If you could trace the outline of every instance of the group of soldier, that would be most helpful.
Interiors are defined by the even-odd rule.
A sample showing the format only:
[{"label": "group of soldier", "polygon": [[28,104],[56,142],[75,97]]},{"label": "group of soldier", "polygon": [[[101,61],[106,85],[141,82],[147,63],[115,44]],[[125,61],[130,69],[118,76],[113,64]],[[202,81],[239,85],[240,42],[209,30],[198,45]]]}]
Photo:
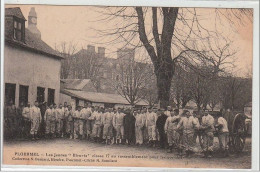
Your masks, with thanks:
[{"label": "group of soldier", "polygon": [[[5,131],[9,132],[8,137],[16,138],[17,128],[21,132],[23,137],[28,137],[34,140],[41,138],[49,139],[56,138],[66,138],[84,140],[88,140],[109,145],[114,144],[141,145],[153,147],[165,148],[170,154],[174,149],[179,156],[184,155],[188,157],[192,156],[196,151],[196,146],[199,136],[201,140],[203,157],[212,157],[213,153],[213,144],[214,134],[216,131],[219,141],[219,148],[226,157],[228,154],[228,133],[227,121],[222,117],[220,113],[214,116],[210,115],[207,110],[197,113],[188,110],[184,110],[180,113],[178,109],[173,109],[169,106],[165,109],[145,108],[135,109],[113,108],[93,107],[89,102],[82,106],[77,106],[75,111],[71,106],[66,103],[58,105],[53,104],[46,106],[44,110],[39,108],[39,104],[36,100],[32,107],[28,104],[17,110],[12,102],[5,108]],[[39,136],[42,123],[44,136]],[[22,116],[16,116],[17,113]],[[12,129],[9,127],[16,127]]]}]

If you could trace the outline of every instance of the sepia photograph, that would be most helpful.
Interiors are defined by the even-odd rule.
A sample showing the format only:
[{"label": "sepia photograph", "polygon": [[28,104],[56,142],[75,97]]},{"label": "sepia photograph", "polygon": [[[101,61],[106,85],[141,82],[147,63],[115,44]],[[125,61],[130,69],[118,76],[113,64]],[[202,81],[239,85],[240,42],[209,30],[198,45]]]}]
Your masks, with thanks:
[{"label": "sepia photograph", "polygon": [[21,4],[4,4],[4,35],[3,56],[1,60],[3,66],[2,127],[3,142],[2,155],[2,164],[6,166],[11,165],[103,167],[194,168],[217,169],[252,169],[252,138],[253,56],[253,25],[255,12],[253,8],[166,7],[146,6],[108,6]]}]

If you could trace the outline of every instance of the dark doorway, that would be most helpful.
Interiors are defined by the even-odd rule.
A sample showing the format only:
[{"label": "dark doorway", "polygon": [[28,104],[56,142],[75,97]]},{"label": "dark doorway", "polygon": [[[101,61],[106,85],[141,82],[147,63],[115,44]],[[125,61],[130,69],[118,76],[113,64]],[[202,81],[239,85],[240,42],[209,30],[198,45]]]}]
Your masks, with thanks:
[{"label": "dark doorway", "polygon": [[48,105],[49,105],[54,103],[55,95],[55,89],[52,89],[48,88]]},{"label": "dark doorway", "polygon": [[44,99],[45,93],[45,88],[39,87],[37,87],[37,99],[38,103],[42,103],[46,100]]},{"label": "dark doorway", "polygon": [[11,101],[15,104],[15,96],[16,88],[16,84],[6,83],[5,86],[5,103],[8,104],[9,104],[10,100]]},{"label": "dark doorway", "polygon": [[24,105],[26,105],[28,101],[28,92],[29,86],[20,85],[19,92],[19,105],[23,102]]}]

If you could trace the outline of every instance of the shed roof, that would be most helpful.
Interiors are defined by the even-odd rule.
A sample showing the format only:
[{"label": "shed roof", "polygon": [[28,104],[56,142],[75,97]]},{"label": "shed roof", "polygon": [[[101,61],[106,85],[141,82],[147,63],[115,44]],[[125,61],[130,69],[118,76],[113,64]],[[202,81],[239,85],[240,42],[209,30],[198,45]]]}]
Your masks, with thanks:
[{"label": "shed roof", "polygon": [[[100,93],[94,92],[90,92],[75,90],[64,89],[60,91],[62,92],[61,93],[69,95],[73,97],[74,97],[85,100],[98,103],[107,103],[118,104],[129,105],[129,103],[126,99],[121,96],[117,94]],[[144,100],[141,100],[135,105],[146,106],[149,104]]]},{"label": "shed roof", "polygon": [[68,89],[77,90],[81,90],[90,82],[92,81],[89,79],[61,79],[61,81],[65,83],[65,88]]}]

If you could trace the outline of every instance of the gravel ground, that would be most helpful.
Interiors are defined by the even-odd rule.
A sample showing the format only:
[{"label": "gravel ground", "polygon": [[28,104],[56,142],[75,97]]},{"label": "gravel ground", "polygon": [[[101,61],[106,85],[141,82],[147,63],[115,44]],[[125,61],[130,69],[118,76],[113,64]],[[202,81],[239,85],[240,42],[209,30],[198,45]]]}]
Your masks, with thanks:
[{"label": "gravel ground", "polygon": [[[160,167],[183,168],[213,168],[236,169],[251,169],[251,138],[246,139],[246,145],[242,153],[238,155],[231,155],[226,158],[215,157],[206,159],[201,157],[199,152],[194,155],[190,158],[183,158],[177,157],[176,153],[167,153],[165,149],[150,148],[146,146],[109,145],[102,144],[86,141],[63,139],[42,140],[32,141],[24,141],[20,140],[4,142],[3,159],[4,164],[35,165],[44,165],[67,166],[123,166],[146,167]],[[217,142],[215,141],[214,145],[217,146]],[[29,152],[29,157],[25,154]]]}]

